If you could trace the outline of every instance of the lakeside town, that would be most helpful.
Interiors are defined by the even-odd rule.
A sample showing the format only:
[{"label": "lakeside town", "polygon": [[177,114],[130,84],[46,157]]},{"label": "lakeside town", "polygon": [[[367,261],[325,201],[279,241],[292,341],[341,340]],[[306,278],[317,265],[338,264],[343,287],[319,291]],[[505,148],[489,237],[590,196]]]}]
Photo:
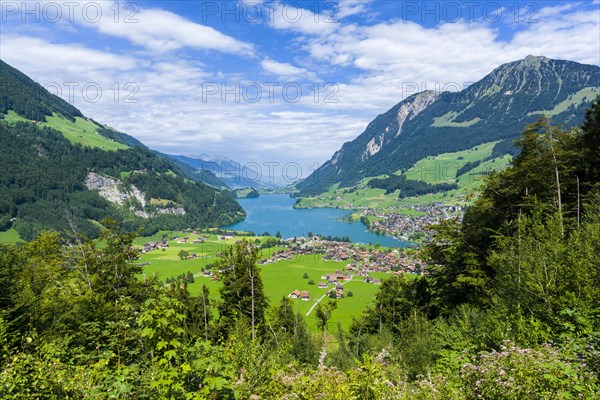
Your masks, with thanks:
[{"label": "lakeside town", "polygon": [[402,212],[393,207],[389,207],[385,209],[368,208],[361,210],[357,213],[361,221],[367,225],[369,230],[375,233],[398,238],[420,244],[430,242],[432,238],[433,233],[428,227],[439,223],[443,220],[447,220],[457,218],[462,220],[463,212],[463,206],[455,205],[450,206],[443,203],[436,203],[429,205],[412,205],[406,208],[409,212]]}]

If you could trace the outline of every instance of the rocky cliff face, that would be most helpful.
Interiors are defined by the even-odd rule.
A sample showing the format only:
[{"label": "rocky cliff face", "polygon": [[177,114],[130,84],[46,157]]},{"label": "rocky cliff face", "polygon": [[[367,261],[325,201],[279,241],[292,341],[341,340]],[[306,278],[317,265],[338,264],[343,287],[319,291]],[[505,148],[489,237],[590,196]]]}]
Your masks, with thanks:
[{"label": "rocky cliff face", "polygon": [[146,211],[147,205],[145,194],[132,184],[125,188],[121,180],[101,175],[93,172],[89,172],[86,178],[86,187],[90,190],[97,190],[100,196],[112,203],[121,207],[129,205],[129,210],[139,217],[148,218],[161,214],[178,215],[185,215],[186,211],[183,207],[174,205],[170,207],[155,208],[151,211]]},{"label": "rocky cliff face", "polygon": [[383,131],[374,137],[367,143],[365,151],[362,157],[362,161],[376,154],[387,144],[402,133],[402,129],[405,122],[413,119],[424,110],[438,98],[439,93],[432,91],[424,91],[413,96],[409,101],[400,103],[398,107],[396,118],[395,125],[386,126]]}]

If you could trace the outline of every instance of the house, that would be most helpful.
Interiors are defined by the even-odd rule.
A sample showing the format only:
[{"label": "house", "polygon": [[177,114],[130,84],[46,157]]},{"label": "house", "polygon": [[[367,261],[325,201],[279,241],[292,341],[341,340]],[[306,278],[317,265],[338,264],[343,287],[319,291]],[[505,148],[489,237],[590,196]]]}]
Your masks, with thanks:
[{"label": "house", "polygon": [[343,292],[343,290],[336,290],[336,298],[339,299],[343,298],[344,297]]},{"label": "house", "polygon": [[326,289],[328,284],[326,283],[328,282],[322,281],[318,283],[318,288],[321,289]]},{"label": "house", "polygon": [[295,290],[287,297],[292,298],[299,298],[301,294],[299,290]]},{"label": "house", "polygon": [[366,275],[363,281],[366,283],[370,283],[374,280],[368,275]]},{"label": "house", "polygon": [[376,285],[380,285],[381,284],[381,280],[379,279],[373,279],[372,282],[372,284]]},{"label": "house", "polygon": [[300,294],[300,298],[303,300],[309,300],[310,296],[309,297],[309,292],[307,291],[302,291]]},{"label": "house", "polygon": [[336,291],[340,291],[339,290],[343,291],[343,285],[338,283],[335,287]]},{"label": "house", "polygon": [[193,242],[195,244],[200,244],[204,242],[205,241],[201,238],[200,237],[196,238]]},{"label": "house", "polygon": [[211,271],[208,270],[204,270],[203,272],[203,276],[208,277],[212,276],[211,275]]},{"label": "house", "polygon": [[333,284],[338,282],[339,281],[344,281],[349,277],[340,271],[336,271],[336,273],[332,273],[322,276],[322,280],[323,279]]}]

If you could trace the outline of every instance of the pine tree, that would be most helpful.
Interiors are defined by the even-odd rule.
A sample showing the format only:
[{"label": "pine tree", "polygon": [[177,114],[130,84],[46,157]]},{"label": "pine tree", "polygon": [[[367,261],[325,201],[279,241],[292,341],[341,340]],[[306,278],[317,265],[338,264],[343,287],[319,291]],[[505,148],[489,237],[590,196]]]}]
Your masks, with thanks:
[{"label": "pine tree", "polygon": [[235,243],[225,251],[221,258],[216,264],[217,268],[222,271],[222,279],[223,285],[220,290],[222,301],[219,306],[219,318],[220,332],[225,338],[234,327],[236,320],[246,319],[251,327],[252,339],[256,339],[257,333],[261,332],[264,328],[265,313],[268,302],[263,291],[263,285],[259,270],[256,265],[259,255],[259,249],[246,240]]}]

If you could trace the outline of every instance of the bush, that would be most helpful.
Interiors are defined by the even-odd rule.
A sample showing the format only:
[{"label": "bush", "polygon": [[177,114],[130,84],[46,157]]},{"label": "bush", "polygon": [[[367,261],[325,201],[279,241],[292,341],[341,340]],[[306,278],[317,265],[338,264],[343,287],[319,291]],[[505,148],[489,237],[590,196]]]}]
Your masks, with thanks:
[{"label": "bush", "polygon": [[471,398],[515,399],[530,398],[534,392],[536,398],[593,398],[597,379],[591,372],[578,363],[565,357],[556,349],[546,344],[537,350],[527,348],[523,349],[517,347],[509,341],[505,341],[501,347],[501,351],[482,354],[476,364],[468,363],[462,366],[460,374],[463,388],[469,393]]},{"label": "bush", "polygon": [[312,279],[308,281],[309,286],[310,285],[314,285],[315,284],[314,279],[313,281]]},{"label": "bush", "polygon": [[308,279],[309,277],[310,276],[306,273],[304,273],[303,276],[304,279]]}]

